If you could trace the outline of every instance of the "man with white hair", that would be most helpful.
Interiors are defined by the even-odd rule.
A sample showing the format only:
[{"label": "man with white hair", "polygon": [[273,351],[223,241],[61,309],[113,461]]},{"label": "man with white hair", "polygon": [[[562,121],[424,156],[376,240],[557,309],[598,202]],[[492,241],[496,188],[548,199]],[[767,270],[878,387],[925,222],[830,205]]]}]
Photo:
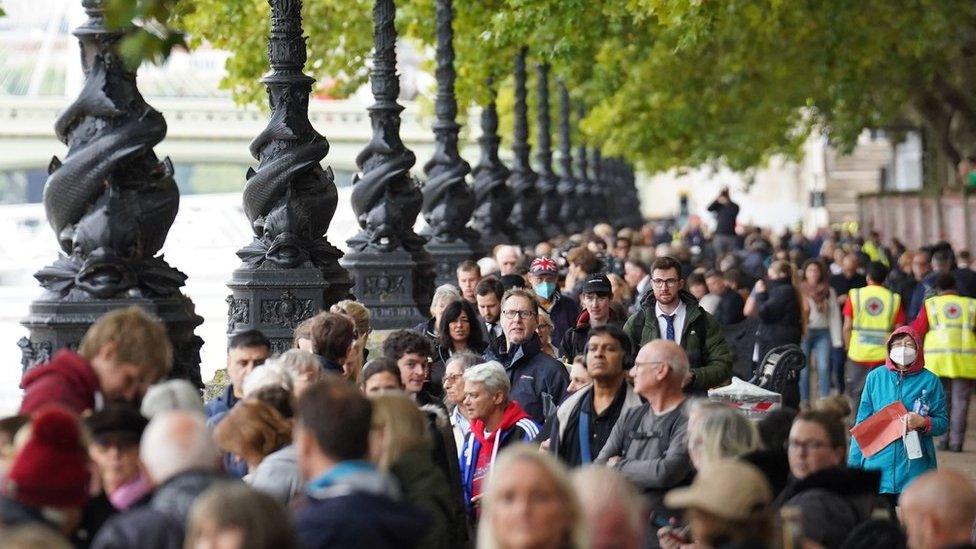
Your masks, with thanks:
[{"label": "man with white hair", "polygon": [[667,490],[683,483],[689,479],[693,469],[687,447],[687,399],[682,388],[689,373],[689,362],[684,350],[676,342],[657,339],[641,347],[629,374],[634,379],[634,391],[646,401],[643,405],[627,410],[616,423],[597,460],[619,471],[644,492],[652,513],[663,511],[662,500]]},{"label": "man with white hair", "polygon": [[153,418],[144,432],[140,443],[140,458],[147,473],[157,488],[148,505],[115,516],[104,524],[92,543],[91,548],[143,547],[177,549],[182,547],[189,510],[197,497],[216,483],[231,480],[219,472],[219,453],[203,415],[192,411],[176,410],[162,413]]},{"label": "man with white hair", "polygon": [[499,245],[495,251],[495,260],[498,266],[501,276],[512,274],[516,274],[515,270],[521,258],[521,251],[518,246],[510,245]]},{"label": "man with white hair", "polygon": [[471,517],[476,518],[478,514],[478,504],[487,477],[498,453],[508,445],[519,442],[530,442],[538,435],[540,428],[516,401],[509,399],[511,384],[503,366],[499,362],[491,361],[468,368],[464,373],[464,398],[463,405],[471,422],[470,432],[465,439],[460,461],[465,504]]}]

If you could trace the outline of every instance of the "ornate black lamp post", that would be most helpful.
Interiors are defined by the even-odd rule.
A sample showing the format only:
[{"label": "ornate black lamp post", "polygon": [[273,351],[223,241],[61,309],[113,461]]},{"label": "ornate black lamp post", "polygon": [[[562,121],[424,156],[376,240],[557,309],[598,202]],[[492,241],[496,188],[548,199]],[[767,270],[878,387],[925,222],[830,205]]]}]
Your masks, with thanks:
[{"label": "ornate black lamp post", "polygon": [[547,63],[542,63],[537,66],[538,106],[538,152],[536,156],[538,165],[538,177],[537,186],[541,199],[539,218],[543,238],[552,238],[565,232],[560,215],[561,205],[561,198],[558,192],[559,177],[553,172],[550,115],[549,91],[548,78],[550,67]]},{"label": "ornate black lamp post", "polygon": [[308,100],[314,80],[302,72],[307,57],[302,25],[300,0],[269,0],[272,11],[268,53],[272,72],[262,79],[267,88],[272,115],[266,129],[251,142],[250,153],[260,162],[256,170],[249,168],[243,194],[243,206],[255,235],[253,241],[237,253],[243,262],[228,284],[233,293],[228,298],[228,333],[249,329],[259,329],[272,340],[273,351],[279,352],[290,348],[294,327],[320,310],[348,296],[352,284],[347,272],[337,264],[342,253],[328,242],[325,235],[337,207],[338,197],[331,169],[323,170],[320,164],[329,150],[329,142],[313,128],[308,117]]},{"label": "ornate black lamp post", "polygon": [[[592,229],[595,224],[595,214],[596,206],[594,202],[597,198],[594,185],[589,173],[588,151],[586,146],[582,141],[577,145],[576,163],[577,161],[576,171],[578,175],[576,192],[578,199],[579,209],[577,214],[581,226],[580,230]],[[582,105],[578,105],[577,112],[579,122],[585,117],[585,111]]]},{"label": "ornate black lamp post", "polygon": [[195,314],[192,302],[179,291],[187,277],[157,255],[177,214],[180,197],[169,158],[159,161],[152,148],[164,138],[167,127],[163,116],[146,103],[137,88],[135,72],[127,70],[116,49],[124,32],[106,29],[102,0],[82,0],[88,20],[73,33],[80,41],[85,84],[78,98],[59,115],[54,128],[59,139],[69,147],[65,159],[52,158],[43,198],[46,215],[63,253],[54,263],[34,274],[46,292],[31,304],[29,315],[22,322],[31,334],[20,341],[23,368],[45,361],[60,347],[76,347],[89,325],[108,310],[134,305],[142,307],[165,323],[174,349],[173,377],[186,378],[200,386],[199,351],[203,341],[192,332],[203,320]]},{"label": "ornate black lamp post", "polygon": [[582,228],[579,217],[581,208],[580,203],[580,198],[577,194],[578,184],[573,172],[573,165],[571,131],[571,103],[568,90],[564,82],[560,82],[560,157],[561,175],[558,182],[557,191],[561,198],[560,218],[562,219],[562,225],[568,234],[579,232]]},{"label": "ornate black lamp post", "polygon": [[528,141],[528,127],[526,93],[526,62],[527,48],[522,48],[516,58],[515,69],[514,139],[513,144],[514,159],[508,183],[516,197],[512,214],[513,222],[517,228],[521,245],[534,245],[542,239],[539,215],[542,198],[536,185],[538,177],[530,165],[530,147]]},{"label": "ornate black lamp post", "polygon": [[518,231],[509,219],[514,205],[514,196],[511,189],[506,182],[511,173],[499,158],[498,116],[495,101],[495,91],[493,83],[490,79],[487,85],[491,94],[491,99],[481,112],[481,135],[479,141],[481,152],[479,163],[474,167],[474,188],[477,206],[473,218],[473,226],[480,234],[483,245],[490,249],[499,244],[519,243]]},{"label": "ornate black lamp post", "polygon": [[423,234],[430,237],[427,247],[436,264],[437,284],[455,282],[454,270],[462,260],[479,258],[483,253],[478,232],[467,226],[476,206],[475,191],[467,184],[466,177],[471,170],[469,164],[459,156],[458,135],[460,127],[456,122],[457,108],[454,86],[456,75],[454,65],[452,0],[436,0],[437,29],[436,74],[438,84],[435,108],[437,117],[433,127],[436,145],[433,157],[423,166],[428,179],[423,188],[423,213],[428,226]]},{"label": "ornate black lamp post", "polygon": [[602,155],[600,149],[595,147],[588,150],[590,154],[591,180],[591,191],[593,198],[592,220],[593,224],[603,223],[607,221],[608,215],[607,201],[609,197],[609,186],[604,169]]},{"label": "ornate black lamp post", "polygon": [[418,182],[409,172],[416,160],[414,153],[405,147],[399,135],[400,117],[403,107],[396,102],[399,92],[395,52],[396,37],[395,18],[396,8],[393,0],[375,0],[373,9],[374,25],[374,53],[370,79],[375,102],[369,108],[373,132],[371,140],[356,159],[361,172],[354,176],[351,203],[361,229],[348,243],[350,251],[340,263],[352,273],[356,297],[371,310],[374,329],[387,329],[408,327],[424,320],[432,297],[434,278],[434,265],[430,254],[424,249],[425,239],[414,232],[413,225],[422,208],[423,198]]}]

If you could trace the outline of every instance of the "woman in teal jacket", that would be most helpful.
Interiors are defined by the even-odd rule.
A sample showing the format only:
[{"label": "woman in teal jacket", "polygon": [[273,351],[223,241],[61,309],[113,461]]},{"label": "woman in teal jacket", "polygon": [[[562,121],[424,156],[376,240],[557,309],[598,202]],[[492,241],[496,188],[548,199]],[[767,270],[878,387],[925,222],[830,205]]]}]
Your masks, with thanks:
[{"label": "woman in teal jacket", "polygon": [[[850,467],[877,470],[881,472],[880,493],[889,497],[893,503],[897,503],[897,497],[914,478],[937,466],[936,455],[933,438],[944,434],[948,427],[948,416],[945,398],[941,382],[937,376],[924,368],[924,357],[918,336],[911,327],[904,326],[894,330],[887,343],[888,353],[884,367],[878,367],[868,374],[855,422],[860,423],[878,411],[897,400],[901,400],[909,412],[908,428],[919,431],[923,455],[920,459],[909,460],[902,439],[896,440],[871,457],[864,457],[856,441],[851,439],[848,461]],[[922,396],[923,390],[929,410],[927,415],[921,416],[912,412],[916,399]]]}]

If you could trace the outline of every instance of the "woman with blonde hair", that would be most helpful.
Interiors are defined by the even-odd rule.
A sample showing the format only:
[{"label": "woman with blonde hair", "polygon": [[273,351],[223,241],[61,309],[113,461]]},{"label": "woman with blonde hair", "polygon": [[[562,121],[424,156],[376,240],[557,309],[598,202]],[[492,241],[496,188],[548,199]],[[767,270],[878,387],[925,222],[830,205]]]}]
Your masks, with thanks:
[{"label": "woman with blonde hair", "polygon": [[377,467],[393,476],[399,483],[405,500],[423,510],[431,519],[430,526],[419,547],[446,549],[463,546],[467,536],[463,510],[460,506],[460,499],[453,493],[445,475],[432,458],[429,425],[426,416],[405,393],[385,393],[369,397],[373,404],[372,426],[370,437],[370,459]]},{"label": "woman with blonde hair", "polygon": [[761,445],[757,429],[753,423],[741,413],[723,404],[704,400],[699,400],[692,403],[689,415],[688,428],[688,441],[689,455],[693,464],[698,471],[719,460],[736,458],[758,449]]},{"label": "woman with blonde hair", "polygon": [[219,547],[223,549],[297,549],[298,542],[285,509],[268,496],[238,483],[222,482],[214,485],[197,498],[190,511],[184,548]]},{"label": "woman with blonde hair", "polygon": [[587,536],[580,504],[566,469],[556,458],[531,446],[519,444],[506,449],[501,453],[492,469],[480,502],[481,511],[477,543],[478,549],[575,549],[588,547]]}]

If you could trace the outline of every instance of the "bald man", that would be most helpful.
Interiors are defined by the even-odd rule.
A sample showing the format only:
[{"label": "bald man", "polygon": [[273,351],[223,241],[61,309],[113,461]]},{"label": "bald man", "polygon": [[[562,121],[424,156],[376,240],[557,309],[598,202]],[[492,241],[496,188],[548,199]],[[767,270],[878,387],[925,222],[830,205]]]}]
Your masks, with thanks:
[{"label": "bald man", "polygon": [[629,372],[634,381],[634,391],[645,400],[643,405],[629,409],[623,413],[614,426],[596,461],[619,471],[644,493],[650,513],[662,511],[664,492],[689,480],[693,470],[687,448],[687,398],[683,389],[689,375],[689,361],[684,349],[673,341],[657,339],[649,342],[640,349]]},{"label": "bald man", "polygon": [[911,483],[900,497],[901,518],[907,531],[909,549],[949,549],[976,548],[972,541],[974,521],[976,523],[976,488],[968,477],[953,470],[939,469],[924,474]]}]

